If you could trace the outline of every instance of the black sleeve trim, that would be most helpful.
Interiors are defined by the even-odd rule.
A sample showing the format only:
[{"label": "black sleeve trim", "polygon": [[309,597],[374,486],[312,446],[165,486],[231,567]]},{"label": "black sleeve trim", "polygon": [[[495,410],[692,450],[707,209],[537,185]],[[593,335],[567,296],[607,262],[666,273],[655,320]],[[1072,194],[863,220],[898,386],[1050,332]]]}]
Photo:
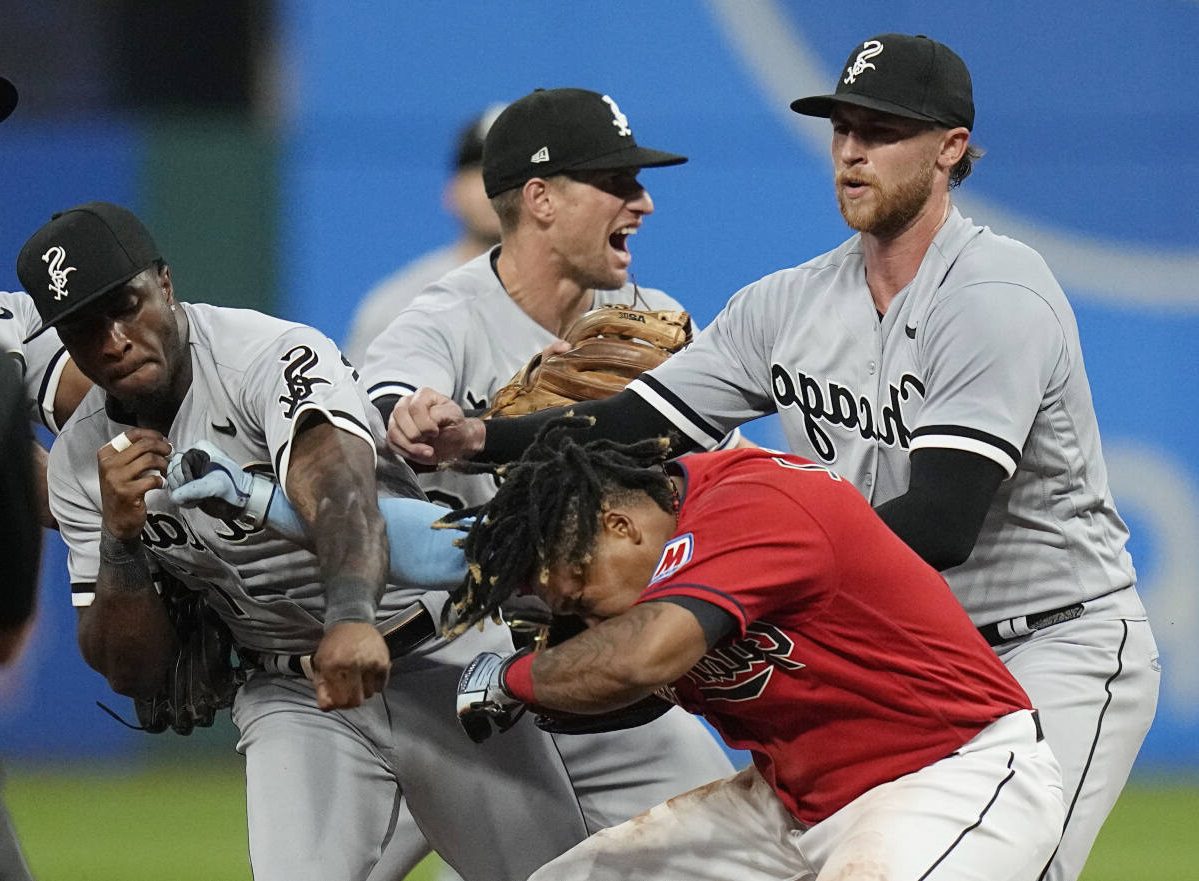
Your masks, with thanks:
[{"label": "black sleeve trim", "polygon": [[[39,417],[45,427],[57,433],[63,426],[51,426],[47,420],[46,412],[54,413],[54,400],[46,401],[49,383],[58,368],[59,362],[69,357],[65,347],[61,347],[51,359],[42,377],[38,394],[38,405]],[[61,375],[59,379],[61,384]]]},{"label": "black sleeve trim", "polygon": [[[408,383],[388,380],[376,383],[372,385],[368,388],[368,395],[372,396],[382,389],[404,389],[411,393],[415,393],[418,388]],[[396,397],[400,396],[397,393]]]},{"label": "black sleeve trim", "polygon": [[953,436],[971,439],[994,447],[1000,450],[1018,464],[1021,457],[1020,449],[996,435],[976,429],[955,425],[926,425],[918,428],[912,432],[912,439],[936,435],[947,436]]},{"label": "black sleeve trim", "polygon": [[666,401],[695,426],[701,430],[719,444],[725,437],[727,433],[718,429],[702,417],[673,392],[654,377],[646,372],[638,376],[638,381],[650,389]]},{"label": "black sleeve trim", "polygon": [[912,452],[909,486],[905,493],[877,507],[876,511],[892,530],[927,562],[940,571],[964,563],[974,548],[995,493],[1006,475],[999,463],[979,454],[949,448],[923,448]]},{"label": "black sleeve trim", "polygon": [[669,602],[684,608],[696,618],[704,634],[706,646],[710,649],[718,642],[729,634],[739,629],[740,623],[733,615],[717,605],[696,597],[680,595],[672,595],[646,601],[650,602]]}]

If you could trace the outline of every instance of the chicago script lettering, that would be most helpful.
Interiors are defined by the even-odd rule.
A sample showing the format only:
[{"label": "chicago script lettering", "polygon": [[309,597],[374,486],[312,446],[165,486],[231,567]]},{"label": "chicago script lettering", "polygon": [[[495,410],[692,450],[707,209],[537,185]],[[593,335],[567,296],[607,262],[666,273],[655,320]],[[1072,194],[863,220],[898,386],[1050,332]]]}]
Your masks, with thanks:
[{"label": "chicago script lettering", "polygon": [[916,375],[905,373],[894,383],[887,386],[886,399],[877,418],[872,400],[830,379],[826,385],[799,370],[793,375],[784,367],[776,363],[771,366],[772,392],[780,409],[794,407],[801,413],[805,432],[817,456],[830,463],[836,460],[837,450],[832,438],[822,423],[857,431],[863,439],[878,441],[888,446],[898,445],[905,449],[910,445],[911,431],[904,417],[904,404],[924,395],[924,385]]}]

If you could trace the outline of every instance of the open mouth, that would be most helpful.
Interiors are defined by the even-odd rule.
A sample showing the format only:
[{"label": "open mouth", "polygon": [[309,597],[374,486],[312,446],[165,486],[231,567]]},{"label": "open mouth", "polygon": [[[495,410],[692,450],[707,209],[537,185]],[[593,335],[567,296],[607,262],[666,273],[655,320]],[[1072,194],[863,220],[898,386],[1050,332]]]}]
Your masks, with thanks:
[{"label": "open mouth", "polygon": [[628,254],[628,238],[636,234],[637,230],[636,226],[627,226],[619,229],[609,236],[609,243],[611,247],[619,252]]}]

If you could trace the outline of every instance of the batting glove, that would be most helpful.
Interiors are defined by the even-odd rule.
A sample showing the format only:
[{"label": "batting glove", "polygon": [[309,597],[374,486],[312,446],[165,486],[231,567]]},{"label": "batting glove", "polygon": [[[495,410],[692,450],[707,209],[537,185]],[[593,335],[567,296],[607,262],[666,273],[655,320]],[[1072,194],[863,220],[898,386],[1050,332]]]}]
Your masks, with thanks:
[{"label": "batting glove", "polygon": [[183,507],[199,507],[207,513],[221,519],[232,519],[252,528],[261,526],[275,488],[275,483],[264,476],[246,472],[217,446],[206,440],[200,440],[190,450],[172,455],[168,463],[167,483],[171,500]]},{"label": "batting glove", "polygon": [[481,743],[491,735],[493,725],[501,733],[513,726],[526,710],[526,705],[511,696],[504,687],[504,675],[508,667],[526,652],[522,651],[504,656],[494,652],[485,652],[477,655],[463,671],[457,689],[457,713],[460,725],[473,742]]}]

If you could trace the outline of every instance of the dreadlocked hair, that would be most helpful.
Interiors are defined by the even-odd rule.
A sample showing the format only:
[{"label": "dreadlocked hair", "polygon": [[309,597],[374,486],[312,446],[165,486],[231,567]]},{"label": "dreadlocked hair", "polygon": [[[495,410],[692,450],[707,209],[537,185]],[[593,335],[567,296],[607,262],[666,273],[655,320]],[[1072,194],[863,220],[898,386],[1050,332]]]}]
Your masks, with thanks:
[{"label": "dreadlocked hair", "polygon": [[605,504],[638,493],[647,495],[666,512],[677,510],[677,494],[663,466],[670,448],[670,438],[653,438],[626,445],[603,439],[580,443],[572,436],[594,425],[592,417],[576,417],[570,412],[545,424],[518,462],[498,466],[461,462],[457,467],[470,473],[494,473],[500,484],[496,495],[483,505],[445,515],[442,526],[455,527],[467,533],[458,543],[463,548],[468,570],[462,585],[452,593],[442,615],[442,631],[449,639],[490,617],[499,621],[499,607],[509,596],[536,583],[546,584],[551,567],[558,564],[585,564],[589,559],[600,530],[600,514]]}]

